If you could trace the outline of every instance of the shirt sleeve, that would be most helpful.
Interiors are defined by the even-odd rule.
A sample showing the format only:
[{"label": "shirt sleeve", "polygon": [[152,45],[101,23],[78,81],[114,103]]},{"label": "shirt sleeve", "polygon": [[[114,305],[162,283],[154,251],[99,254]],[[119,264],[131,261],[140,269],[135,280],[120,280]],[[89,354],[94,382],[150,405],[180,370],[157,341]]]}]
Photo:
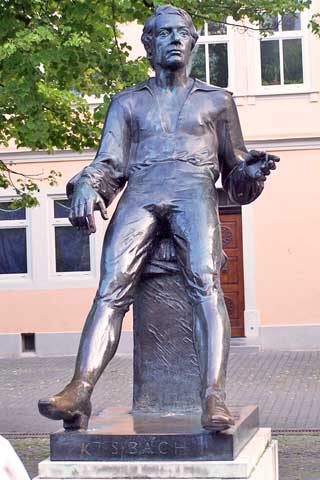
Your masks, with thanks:
[{"label": "shirt sleeve", "polygon": [[131,135],[130,130],[130,115],[118,99],[114,98],[111,103],[108,110],[105,121],[100,142],[96,156],[92,163],[85,168],[68,182],[67,187],[67,194],[69,198],[72,197],[73,191],[77,184],[85,182],[94,188],[103,198],[107,207],[111,203],[113,199],[123,187],[126,181],[126,168],[128,161]]},{"label": "shirt sleeve", "polygon": [[252,178],[247,172],[245,162],[248,152],[245,146],[242,133],[238,114],[236,106],[231,94],[225,91],[226,107],[222,118],[220,122],[219,135],[219,162],[223,188],[234,202],[244,205],[253,202],[261,193],[264,187],[263,181]]}]

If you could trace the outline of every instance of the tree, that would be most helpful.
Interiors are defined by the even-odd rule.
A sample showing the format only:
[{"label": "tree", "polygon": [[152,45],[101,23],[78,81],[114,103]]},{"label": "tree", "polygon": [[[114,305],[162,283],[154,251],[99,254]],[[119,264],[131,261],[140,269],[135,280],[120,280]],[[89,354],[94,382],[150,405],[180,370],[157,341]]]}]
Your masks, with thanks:
[{"label": "tree", "polygon": [[[25,147],[35,150],[73,149],[77,151],[96,146],[100,135],[102,121],[112,95],[145,78],[149,67],[146,59],[128,60],[130,46],[122,42],[118,25],[135,20],[142,22],[151,14],[156,6],[167,2],[156,0],[0,0],[0,144],[6,145],[13,139],[17,147]],[[250,21],[262,23],[278,14],[297,12],[309,7],[310,0],[186,0],[174,0],[174,4],[187,10],[199,27],[205,20],[222,21],[231,15],[236,23],[246,16]],[[35,178],[27,178],[22,184],[23,201],[32,206],[33,191],[38,187]],[[7,166],[0,164],[0,188],[5,188],[12,183]],[[103,99],[102,104],[91,113],[86,97],[92,95]],[[54,171],[48,181],[55,182],[56,176]],[[311,27],[316,31],[317,17]],[[20,187],[14,184],[18,192]]]}]

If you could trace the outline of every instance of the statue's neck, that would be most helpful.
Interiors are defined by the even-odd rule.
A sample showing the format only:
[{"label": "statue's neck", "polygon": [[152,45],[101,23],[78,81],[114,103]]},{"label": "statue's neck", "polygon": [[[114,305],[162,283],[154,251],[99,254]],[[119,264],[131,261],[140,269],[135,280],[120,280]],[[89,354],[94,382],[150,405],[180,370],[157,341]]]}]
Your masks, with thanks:
[{"label": "statue's neck", "polygon": [[155,77],[156,85],[161,88],[166,89],[174,90],[180,87],[187,87],[189,79],[186,72],[186,68],[181,69],[173,71],[169,70],[165,70],[160,67],[156,69],[156,73]]}]

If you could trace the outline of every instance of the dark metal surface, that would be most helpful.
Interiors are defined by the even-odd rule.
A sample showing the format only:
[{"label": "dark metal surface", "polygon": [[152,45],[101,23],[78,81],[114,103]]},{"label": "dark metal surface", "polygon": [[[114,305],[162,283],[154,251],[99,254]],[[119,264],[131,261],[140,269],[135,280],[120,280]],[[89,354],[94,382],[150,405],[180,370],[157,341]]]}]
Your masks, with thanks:
[{"label": "dark metal surface", "polygon": [[86,428],[91,409],[90,398],[94,385],[115,353],[118,345],[123,317],[133,300],[139,279],[160,235],[166,230],[173,241],[178,262],[184,279],[187,296],[192,305],[194,320],[193,332],[200,370],[203,424],[207,428],[224,428],[232,424],[232,419],[225,405],[225,378],[230,339],[230,325],[220,285],[220,270],[223,260],[218,213],[218,203],[215,183],[221,173],[223,187],[234,201],[244,204],[255,200],[263,190],[263,183],[278,159],[263,152],[248,152],[244,144],[236,108],[231,94],[221,88],[208,85],[187,76],[187,65],[197,37],[192,21],[187,13],[173,7],[159,7],[152,18],[146,22],[142,39],[156,76],[113,97],[106,119],[96,159],[70,182],[67,189],[72,201],[70,221],[74,226],[87,229],[89,234],[95,231],[93,210],[97,205],[105,218],[106,208],[115,196],[126,184],[126,188],[108,227],[103,245],[100,285],[83,331],[73,380],[60,394],[39,403],[40,413],[54,419],[63,419],[67,428]]},{"label": "dark metal surface", "polygon": [[[145,276],[141,279],[135,296],[133,312],[134,316],[134,371],[133,394],[133,407],[134,411],[155,412],[197,412],[201,410],[200,396],[201,386],[199,366],[193,340],[193,328],[192,307],[188,299],[181,274],[172,274],[168,271],[161,274],[154,273]],[[154,266],[150,265],[150,269]]]},{"label": "dark metal surface", "polygon": [[139,414],[131,415],[120,410],[107,410],[92,422],[91,428],[86,432],[66,433],[62,431],[51,435],[51,460],[88,461],[151,460],[233,460],[256,432],[259,424],[257,407],[246,407],[239,409],[233,409],[232,412],[236,420],[236,425],[227,431],[216,433],[207,433],[201,427],[199,415],[174,415],[166,416]]}]

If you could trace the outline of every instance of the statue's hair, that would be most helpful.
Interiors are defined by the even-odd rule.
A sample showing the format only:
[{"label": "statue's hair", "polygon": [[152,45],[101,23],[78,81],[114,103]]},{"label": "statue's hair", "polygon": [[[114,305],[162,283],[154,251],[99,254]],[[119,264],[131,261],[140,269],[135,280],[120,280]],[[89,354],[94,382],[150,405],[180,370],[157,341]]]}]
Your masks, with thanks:
[{"label": "statue's hair", "polygon": [[180,8],[175,7],[171,5],[164,5],[156,8],[156,9],[153,15],[147,19],[144,25],[143,31],[141,39],[147,54],[147,57],[152,67],[154,67],[153,60],[153,55],[152,46],[154,34],[154,30],[156,18],[161,15],[167,14],[171,14],[180,15],[186,22],[190,30],[190,32],[193,41],[192,45],[192,49],[193,49],[198,39],[198,34],[190,16],[186,11]]}]

